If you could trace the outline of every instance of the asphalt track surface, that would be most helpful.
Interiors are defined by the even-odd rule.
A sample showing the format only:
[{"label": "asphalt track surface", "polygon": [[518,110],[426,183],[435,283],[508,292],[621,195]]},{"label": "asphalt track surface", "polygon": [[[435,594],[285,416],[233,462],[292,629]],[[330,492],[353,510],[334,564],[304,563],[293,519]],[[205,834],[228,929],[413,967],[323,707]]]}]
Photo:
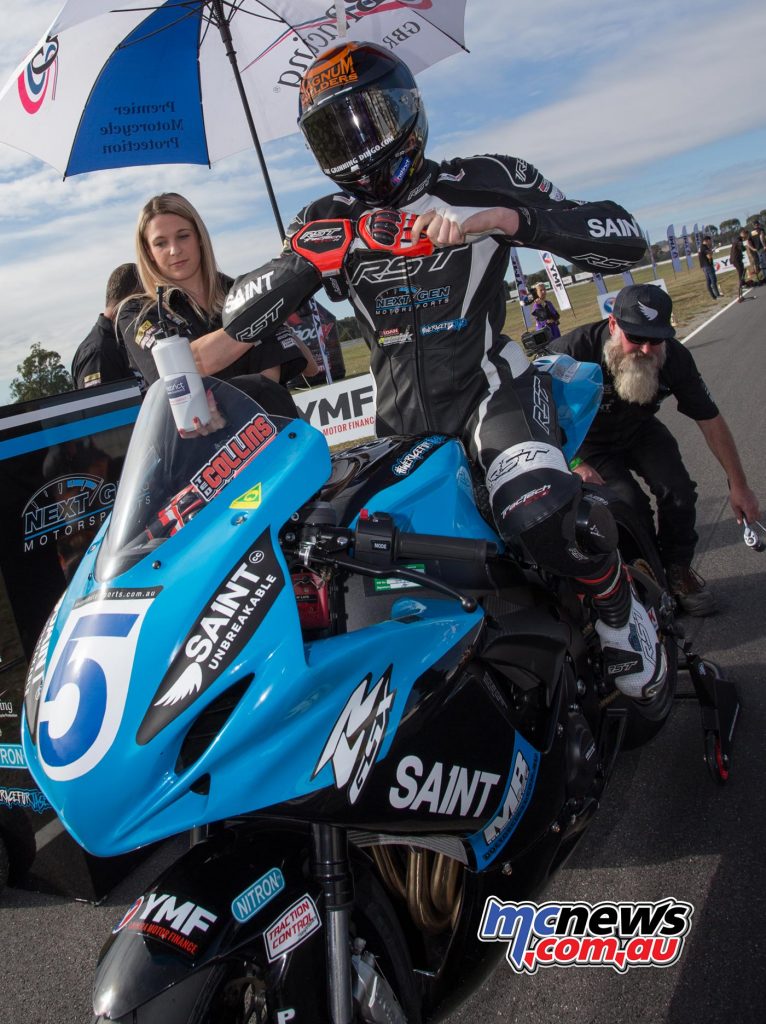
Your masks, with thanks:
[{"label": "asphalt track surface", "polygon": [[[448,1020],[453,1024],[494,1020],[544,1024],[564,1018],[588,1024],[708,1024],[766,1020],[766,786],[764,782],[766,586],[766,554],[746,548],[729,509],[725,479],[695,424],[678,414],[671,399],[661,414],[678,438],[689,470],[699,484],[698,525],[700,538],[695,565],[718,594],[720,614],[708,619],[684,619],[687,636],[736,683],[744,709],[738,728],[731,778],[725,787],[716,786],[703,765],[699,709],[693,701],[678,700],[664,731],[649,745],[623,755],[596,821],[543,898],[597,902],[656,901],[670,896],[694,904],[692,925],[679,961],[669,968],[636,968],[621,975],[604,967],[550,968],[531,976],[518,976],[502,961],[485,985]],[[90,991],[98,950],[115,922],[182,844],[177,840],[164,846],[123,880],[100,906],[14,888],[0,895],[0,1022],[10,1024],[79,1024],[91,1020]],[[724,310],[690,339],[689,347],[736,438],[753,489],[766,506],[764,371],[766,364],[766,287]]]}]

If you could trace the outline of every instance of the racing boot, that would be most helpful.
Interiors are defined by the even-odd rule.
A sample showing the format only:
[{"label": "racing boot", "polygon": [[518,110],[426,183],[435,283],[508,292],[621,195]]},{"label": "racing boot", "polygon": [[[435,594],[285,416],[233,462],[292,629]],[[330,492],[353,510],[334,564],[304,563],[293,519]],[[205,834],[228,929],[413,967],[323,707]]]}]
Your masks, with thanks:
[{"label": "racing boot", "polygon": [[615,553],[612,563],[606,573],[597,578],[582,578],[578,581],[590,595],[597,618],[595,628],[600,640],[606,674],[620,692],[633,699],[650,699],[664,683],[667,670],[666,656],[654,623],[634,592],[629,575],[622,564],[619,554]]}]

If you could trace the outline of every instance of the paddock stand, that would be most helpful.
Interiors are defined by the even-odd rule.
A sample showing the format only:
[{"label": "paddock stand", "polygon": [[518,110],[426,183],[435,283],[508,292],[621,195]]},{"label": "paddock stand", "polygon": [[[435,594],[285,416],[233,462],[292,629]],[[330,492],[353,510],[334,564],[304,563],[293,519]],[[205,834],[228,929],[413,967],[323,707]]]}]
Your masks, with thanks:
[{"label": "paddock stand", "polygon": [[704,741],[704,756],[709,772],[718,784],[723,785],[729,780],[734,732],[742,706],[734,684],[723,678],[720,667],[713,662],[702,658],[692,650],[692,642],[683,638],[678,644],[681,656],[679,660],[678,672],[687,672],[695,689],[693,694],[676,694],[675,700],[697,700],[700,706]]}]

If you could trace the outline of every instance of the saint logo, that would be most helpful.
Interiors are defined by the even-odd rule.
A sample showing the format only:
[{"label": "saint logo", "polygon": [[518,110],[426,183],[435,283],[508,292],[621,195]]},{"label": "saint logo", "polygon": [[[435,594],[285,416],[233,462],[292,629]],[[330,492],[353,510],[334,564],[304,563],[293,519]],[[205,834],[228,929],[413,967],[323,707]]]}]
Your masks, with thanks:
[{"label": "saint logo", "polygon": [[656,319],[658,315],[658,311],[650,307],[639,301],[638,306],[642,314],[645,316],[647,320],[652,321]]},{"label": "saint logo", "polygon": [[365,784],[383,741],[395,692],[388,689],[393,665],[389,666],[369,693],[368,688],[373,674],[368,674],[350,696],[336,723],[312,774],[312,778],[316,777],[325,765],[332,761],[335,784],[339,790],[348,785],[347,796],[351,804],[356,802]]}]

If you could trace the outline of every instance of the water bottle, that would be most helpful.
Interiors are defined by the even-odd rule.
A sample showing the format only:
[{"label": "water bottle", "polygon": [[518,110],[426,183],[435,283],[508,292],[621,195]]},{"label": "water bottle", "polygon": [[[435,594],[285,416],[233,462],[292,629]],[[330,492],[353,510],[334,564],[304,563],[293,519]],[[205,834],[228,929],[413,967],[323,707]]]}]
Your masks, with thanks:
[{"label": "water bottle", "polygon": [[189,432],[196,430],[195,418],[204,426],[210,421],[210,414],[205,391],[187,338],[175,334],[157,340],[151,349],[159,372],[164,382],[165,389],[178,430]]},{"label": "water bottle", "polygon": [[158,337],[151,349],[159,374],[162,378],[177,428],[181,432],[191,432],[196,429],[195,420],[204,426],[208,425],[211,416],[205,391],[191,349],[189,340],[176,333],[171,334],[162,315],[162,286],[158,286],[158,306],[161,324],[165,331],[165,337]]}]

